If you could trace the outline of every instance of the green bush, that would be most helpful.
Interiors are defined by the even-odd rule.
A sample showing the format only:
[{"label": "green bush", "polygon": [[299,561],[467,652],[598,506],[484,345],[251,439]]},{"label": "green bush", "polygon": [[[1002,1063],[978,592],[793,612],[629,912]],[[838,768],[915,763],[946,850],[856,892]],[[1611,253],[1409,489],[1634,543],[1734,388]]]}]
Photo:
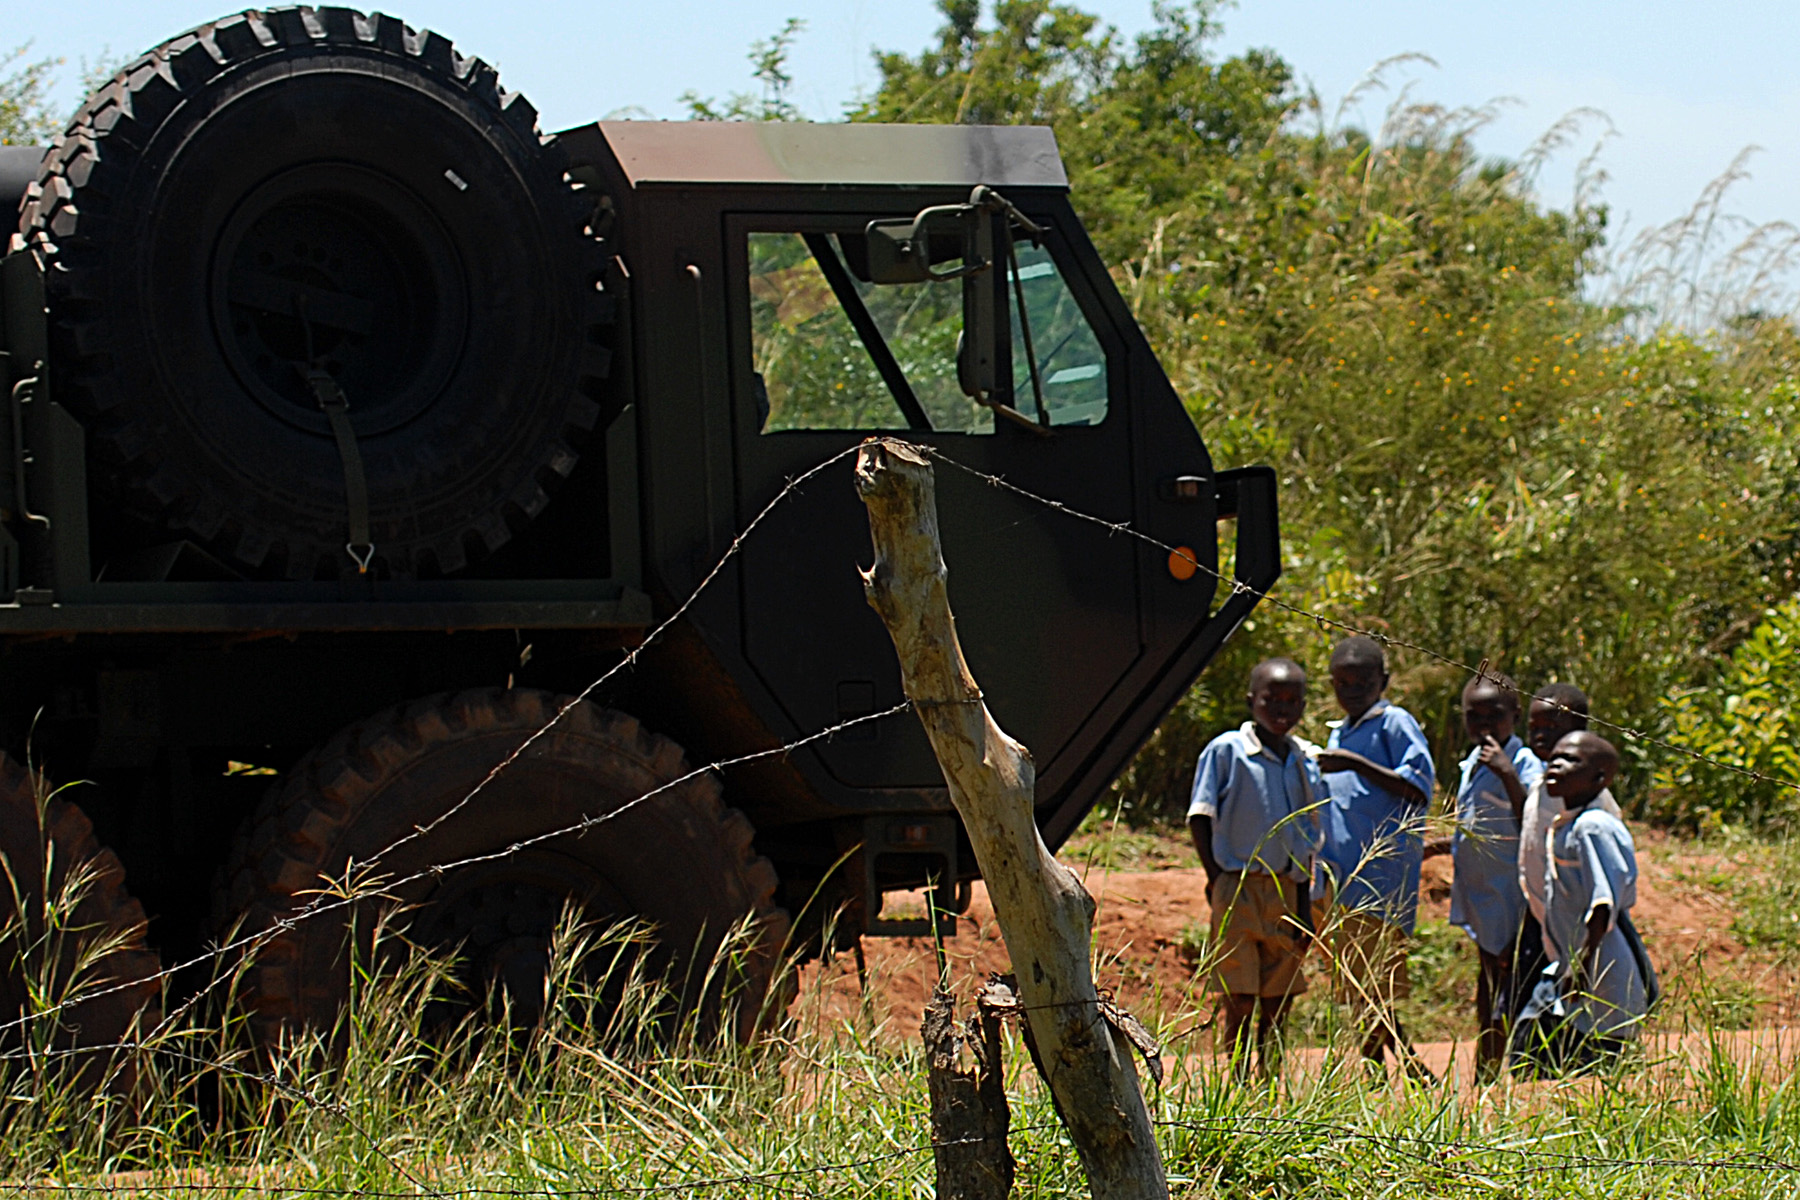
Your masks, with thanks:
[{"label": "green bush", "polygon": [[1800,810],[1800,793],[1790,781],[1800,779],[1800,649],[1800,597],[1774,607],[1737,648],[1712,684],[1679,692],[1663,702],[1671,741],[1706,757],[1671,756],[1654,776],[1658,791],[1652,803],[1653,814],[1671,822],[1703,827],[1721,823],[1746,823],[1757,826],[1792,826]]}]

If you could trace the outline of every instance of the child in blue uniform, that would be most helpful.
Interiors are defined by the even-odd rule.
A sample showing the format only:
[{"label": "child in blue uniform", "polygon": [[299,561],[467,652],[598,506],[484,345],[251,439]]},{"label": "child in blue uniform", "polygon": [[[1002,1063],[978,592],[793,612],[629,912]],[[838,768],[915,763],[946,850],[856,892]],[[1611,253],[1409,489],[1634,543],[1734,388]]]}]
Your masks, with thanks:
[{"label": "child in blue uniform", "polygon": [[1207,876],[1212,933],[1220,955],[1211,983],[1222,995],[1221,1039],[1240,1078],[1249,1074],[1251,1017],[1256,1015],[1255,1044],[1263,1073],[1272,1071],[1277,1038],[1291,998],[1307,989],[1300,967],[1310,940],[1307,931],[1307,886],[1320,838],[1318,810],[1324,790],[1306,743],[1290,735],[1304,713],[1305,673],[1295,662],[1281,657],[1260,663],[1251,673],[1248,699],[1252,721],[1211,741],[1198,760],[1189,811],[1190,832]]},{"label": "child in blue uniform", "polygon": [[1331,897],[1336,909],[1321,901],[1318,922],[1326,936],[1340,995],[1363,1033],[1362,1054],[1378,1064],[1390,1045],[1415,1075],[1425,1070],[1407,1040],[1393,1004],[1408,994],[1407,945],[1415,924],[1422,857],[1422,830],[1435,782],[1430,746],[1413,715],[1383,697],[1389,679],[1383,648],[1371,638],[1353,635],[1335,646],[1330,663],[1331,681],[1345,719],[1334,724],[1326,747],[1317,758],[1332,800],[1324,811],[1324,844],[1315,886],[1321,897]]},{"label": "child in blue uniform", "polygon": [[1521,1016],[1520,1037],[1515,1039],[1515,1067],[1560,1072],[1584,1069],[1615,1058],[1637,1034],[1658,990],[1654,972],[1629,920],[1629,910],[1635,904],[1638,873],[1633,840],[1622,820],[1596,804],[1619,768],[1616,748],[1596,734],[1580,730],[1559,740],[1544,775],[1546,792],[1560,799],[1564,810],[1551,820],[1550,849],[1545,872],[1545,940],[1555,961]]},{"label": "child in blue uniform", "polygon": [[[1519,881],[1528,910],[1523,920],[1518,959],[1514,964],[1513,995],[1508,1008],[1515,1017],[1530,998],[1540,975],[1550,961],[1543,934],[1547,898],[1545,887],[1551,822],[1565,810],[1560,799],[1547,793],[1543,778],[1528,788],[1520,824]],[[1547,764],[1557,743],[1567,734],[1588,728],[1589,697],[1572,683],[1556,682],[1539,689],[1528,705],[1526,741],[1538,758]],[[1591,804],[1623,820],[1622,813],[1609,790],[1603,789]]]},{"label": "child in blue uniform", "polygon": [[1517,688],[1503,676],[1482,676],[1473,679],[1463,688],[1462,705],[1465,728],[1474,748],[1461,765],[1461,781],[1457,797],[1457,826],[1452,845],[1454,860],[1450,922],[1465,929],[1477,944],[1479,960],[1476,1001],[1479,1030],[1476,1053],[1477,1077],[1491,1077],[1503,1064],[1510,1018],[1511,982],[1526,905],[1518,880],[1520,822],[1527,791],[1543,772],[1542,763],[1514,732],[1521,711]]}]

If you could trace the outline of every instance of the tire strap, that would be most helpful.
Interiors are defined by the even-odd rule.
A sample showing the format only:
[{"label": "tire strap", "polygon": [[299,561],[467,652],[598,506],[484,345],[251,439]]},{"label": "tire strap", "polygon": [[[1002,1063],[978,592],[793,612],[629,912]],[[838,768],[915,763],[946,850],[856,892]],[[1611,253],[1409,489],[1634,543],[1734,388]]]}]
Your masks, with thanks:
[{"label": "tire strap", "polygon": [[345,548],[362,575],[368,571],[375,550],[370,538],[367,483],[360,449],[348,416],[348,401],[336,380],[327,372],[314,368],[306,371],[306,381],[330,425],[340,457],[344,474],[349,538]]}]

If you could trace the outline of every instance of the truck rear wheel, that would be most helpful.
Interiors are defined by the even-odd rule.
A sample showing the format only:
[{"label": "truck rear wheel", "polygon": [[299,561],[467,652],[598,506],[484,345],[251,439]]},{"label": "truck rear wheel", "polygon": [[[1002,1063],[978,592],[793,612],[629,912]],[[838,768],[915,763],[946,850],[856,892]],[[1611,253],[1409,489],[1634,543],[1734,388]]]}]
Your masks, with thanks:
[{"label": "truck rear wheel", "polygon": [[595,232],[595,196],[568,179],[562,149],[538,134],[535,111],[483,62],[392,18],[332,8],[253,11],[202,26],[134,61],[91,97],[50,151],[20,210],[23,237],[49,254],[47,284],[57,363],[56,396],[87,428],[97,478],[150,539],[189,538],[262,575],[303,579],[353,573],[351,460],[323,406],[325,391],[340,389],[366,481],[366,520],[376,570],[394,577],[449,575],[501,546],[542,511],[601,417],[612,297],[599,288],[606,253]]},{"label": "truck rear wheel", "polygon": [[[550,938],[566,903],[592,922],[639,917],[654,926],[658,945],[649,961],[684,1009],[716,1011],[719,987],[730,989],[740,1037],[754,1032],[790,922],[774,901],[775,869],[751,849],[753,830],[740,812],[722,806],[717,778],[709,773],[666,787],[689,772],[681,749],[623,714],[580,701],[467,804],[451,813],[490,772],[570,701],[543,691],[493,689],[428,698],[353,725],[307,756],[266,800],[243,831],[220,879],[215,905],[223,931],[260,934],[301,913],[316,888],[393,846],[375,868],[386,879],[402,879],[618,811],[618,817],[484,861],[424,876],[385,893],[412,907],[408,936],[417,943],[459,955],[462,980],[475,999],[503,988],[517,1023],[528,1023],[541,1003]],[[350,911],[341,908],[303,919],[272,935],[249,962],[245,984],[255,1027],[265,1041],[297,1028],[330,1029],[348,994]],[[748,917],[755,942],[705,993],[701,982],[727,930]],[[369,919],[355,922],[366,953]],[[421,826],[429,831],[395,845]]]},{"label": "truck rear wheel", "polygon": [[[38,796],[43,780],[0,752],[0,854],[7,877],[0,881],[0,1021],[0,1049],[11,1052],[25,1045],[48,1046],[57,1051],[96,1047],[95,1056],[58,1056],[50,1069],[69,1068],[89,1083],[101,1082],[112,1047],[160,1020],[159,958],[145,943],[145,912],[124,887],[124,869],[112,851],[100,847],[88,818],[75,805],[52,797],[40,808]],[[35,990],[52,1003],[74,1002],[41,1020],[55,1025],[52,1037],[12,1022],[33,1020],[29,995]],[[112,1081],[125,1089],[135,1072],[124,1059]],[[116,947],[86,965],[81,960],[109,940]]]}]

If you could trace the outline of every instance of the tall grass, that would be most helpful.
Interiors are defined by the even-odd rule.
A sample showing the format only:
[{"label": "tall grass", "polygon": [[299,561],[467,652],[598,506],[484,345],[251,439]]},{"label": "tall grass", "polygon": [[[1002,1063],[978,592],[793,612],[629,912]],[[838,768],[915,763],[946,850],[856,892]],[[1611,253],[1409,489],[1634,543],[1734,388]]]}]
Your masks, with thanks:
[{"label": "tall grass", "polygon": [[[345,1196],[368,1192],[426,1195],[466,1188],[515,1193],[924,1196],[932,1186],[924,1069],[914,1030],[883,1021],[880,1006],[831,1003],[841,972],[811,969],[792,1004],[764,1015],[765,1035],[747,1047],[721,1031],[733,1021],[669,1018],[671,990],[644,974],[646,929],[563,924],[554,941],[542,1026],[516,1033],[474,1004],[447,1024],[433,1001],[456,987],[454,963],[408,944],[393,913],[377,917],[338,1027],[257,1049],[229,1002],[236,979],[224,972],[204,1002],[179,1007],[126,1050],[137,1082],[125,1093],[36,1068],[30,1055],[0,1059],[0,1185],[121,1187],[129,1193],[179,1195],[181,1183]],[[1201,1196],[1285,1196],[1618,1194],[1649,1197],[1792,1195],[1800,1152],[1800,1047],[1791,1042],[1750,1060],[1699,1004],[1678,1007],[1663,1025],[1699,1045],[1695,1056],[1655,1047],[1611,1075],[1564,1084],[1501,1085],[1478,1091],[1367,1079],[1351,1036],[1325,1021],[1321,1048],[1292,1051],[1276,1079],[1240,1086],[1209,1050],[1202,991],[1187,989],[1153,996],[1140,1014],[1166,1038],[1171,1074],[1150,1102],[1177,1193]],[[1064,1196],[1084,1191],[1076,1160],[1014,1030],[1005,1045],[1021,1196]],[[730,938],[709,970],[728,978],[748,936]]]}]

